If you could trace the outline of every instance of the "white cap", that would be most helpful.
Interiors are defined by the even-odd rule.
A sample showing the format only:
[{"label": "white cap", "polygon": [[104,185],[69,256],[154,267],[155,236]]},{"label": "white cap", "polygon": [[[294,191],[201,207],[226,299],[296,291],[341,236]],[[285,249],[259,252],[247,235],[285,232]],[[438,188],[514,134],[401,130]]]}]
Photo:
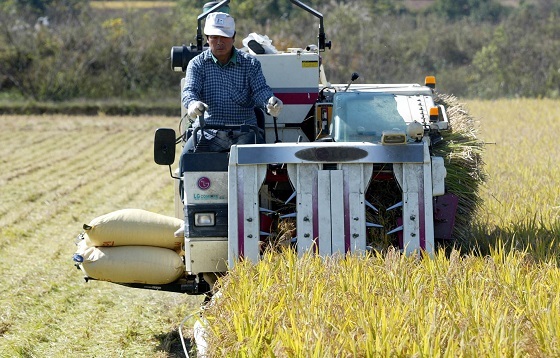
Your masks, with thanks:
[{"label": "white cap", "polygon": [[235,32],[235,23],[233,17],[226,13],[220,12],[213,12],[208,15],[206,19],[204,30],[205,35],[214,35],[226,37],[230,38],[234,36]]}]

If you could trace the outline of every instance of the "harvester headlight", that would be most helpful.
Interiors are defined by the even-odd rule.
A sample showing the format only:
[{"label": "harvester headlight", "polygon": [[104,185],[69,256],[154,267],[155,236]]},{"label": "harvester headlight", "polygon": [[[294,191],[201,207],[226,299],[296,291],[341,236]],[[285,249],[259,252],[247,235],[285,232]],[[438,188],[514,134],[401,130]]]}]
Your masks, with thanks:
[{"label": "harvester headlight", "polygon": [[213,213],[195,213],[194,216],[194,225],[197,226],[214,226],[215,224],[215,214]]},{"label": "harvester headlight", "polygon": [[382,144],[387,145],[405,144],[406,142],[406,135],[404,131],[398,130],[390,130],[386,131],[383,131],[381,141]]}]

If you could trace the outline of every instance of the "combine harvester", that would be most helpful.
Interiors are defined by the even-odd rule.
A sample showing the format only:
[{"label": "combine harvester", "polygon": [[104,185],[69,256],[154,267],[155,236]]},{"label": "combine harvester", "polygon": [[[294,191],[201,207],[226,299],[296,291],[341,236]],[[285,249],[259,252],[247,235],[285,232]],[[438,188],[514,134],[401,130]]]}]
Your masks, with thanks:
[{"label": "combine harvester", "polygon": [[[448,242],[455,238],[454,229],[456,213],[466,190],[459,194],[446,191],[445,141],[445,132],[451,130],[446,109],[437,99],[434,76],[427,76],[424,84],[354,84],[360,76],[354,72],[347,84],[329,84],[326,79],[321,54],[332,46],[325,36],[322,14],[297,0],[289,0],[319,20],[318,44],[278,51],[260,35],[252,34],[255,41],[250,48],[260,62],[267,81],[276,96],[283,101],[284,107],[279,117],[274,118],[257,109],[258,126],[265,131],[266,144],[233,145],[229,152],[206,152],[203,143],[193,152],[182,154],[182,167],[172,170],[177,145],[196,133],[185,123],[186,111],[183,107],[178,134],[171,128],[160,128],[155,132],[154,157],[156,164],[168,166],[175,183],[175,218],[135,209],[121,210],[99,217],[84,225],[74,260],[87,280],[101,280],[136,288],[176,292],[211,297],[213,284],[240,260],[258,262],[265,248],[282,242],[292,246],[301,255],[308,252],[325,255],[365,252],[393,245],[398,247],[406,254],[433,253],[438,242]],[[202,22],[209,13],[228,9],[229,0],[209,4],[198,17],[196,44],[171,48],[171,66],[174,71],[185,71],[189,61],[203,50]],[[208,129],[254,131],[260,128],[245,125],[232,127],[203,127],[196,130]]]},{"label": "combine harvester", "polygon": [[[175,204],[176,218],[166,218],[139,211],[111,213],[85,226],[74,260],[86,275],[86,280],[104,280],[131,287],[193,294],[209,294],[217,278],[242,259],[258,262],[265,247],[276,241],[287,241],[300,255],[309,251],[322,255],[365,252],[379,247],[380,238],[388,239],[406,254],[433,253],[437,242],[452,240],[458,197],[446,191],[444,159],[433,154],[438,145],[444,142],[442,134],[450,127],[445,107],[435,102],[435,77],[427,76],[424,84],[354,84],[359,76],[354,73],[347,84],[331,84],[326,81],[321,55],[332,44],[326,40],[322,14],[297,0],[290,1],[319,20],[318,44],[284,51],[270,51],[264,42],[262,54],[256,54],[268,83],[276,96],[283,101],[284,107],[278,119],[261,113],[259,126],[265,130],[266,144],[233,145],[228,153],[197,151],[184,154],[181,160],[183,167],[173,171],[176,146],[194,133],[182,120],[187,117],[183,107],[178,135],[173,129],[161,128],[155,132],[154,155],[157,164],[168,166],[176,183]],[[189,61],[203,50],[202,22],[209,13],[228,7],[229,0],[224,0],[208,8],[198,16],[196,44],[171,48],[171,66],[176,71],[184,71]],[[109,225],[110,239],[101,235],[95,242],[90,237],[100,225]],[[217,128],[223,130],[257,131],[249,126]],[[184,221],[188,223],[189,230],[181,230]]]}]

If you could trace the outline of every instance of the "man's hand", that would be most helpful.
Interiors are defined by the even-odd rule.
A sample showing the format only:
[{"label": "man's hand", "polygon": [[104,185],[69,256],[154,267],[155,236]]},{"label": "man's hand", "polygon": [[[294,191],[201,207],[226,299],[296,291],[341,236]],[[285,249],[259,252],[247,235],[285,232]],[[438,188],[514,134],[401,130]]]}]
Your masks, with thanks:
[{"label": "man's hand", "polygon": [[283,106],[283,102],[281,100],[274,96],[273,96],[269,98],[269,99],[266,107],[269,114],[274,117],[278,117],[281,111]]},{"label": "man's hand", "polygon": [[193,101],[189,106],[187,110],[187,112],[188,116],[192,119],[196,119],[198,116],[202,116],[204,112],[208,107],[209,106],[200,101]]}]

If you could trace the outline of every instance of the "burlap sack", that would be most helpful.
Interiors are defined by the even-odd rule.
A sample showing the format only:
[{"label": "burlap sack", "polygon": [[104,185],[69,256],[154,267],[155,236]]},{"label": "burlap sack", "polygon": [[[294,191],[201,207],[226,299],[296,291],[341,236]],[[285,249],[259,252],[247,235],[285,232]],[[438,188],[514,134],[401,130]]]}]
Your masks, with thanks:
[{"label": "burlap sack", "polygon": [[178,279],[186,270],[180,255],[172,250],[165,248],[142,246],[98,247],[87,247],[85,240],[80,243],[75,256],[79,255],[83,261],[80,263],[80,267],[87,277],[110,282],[121,283],[164,284],[170,283]]},{"label": "burlap sack", "polygon": [[151,246],[167,248],[179,251],[183,242],[183,237],[175,237],[174,233],[183,226],[183,220],[139,209],[123,209],[100,216],[94,219],[88,224],[82,225],[87,235],[87,240],[88,246],[97,246],[101,247],[118,246]]}]

